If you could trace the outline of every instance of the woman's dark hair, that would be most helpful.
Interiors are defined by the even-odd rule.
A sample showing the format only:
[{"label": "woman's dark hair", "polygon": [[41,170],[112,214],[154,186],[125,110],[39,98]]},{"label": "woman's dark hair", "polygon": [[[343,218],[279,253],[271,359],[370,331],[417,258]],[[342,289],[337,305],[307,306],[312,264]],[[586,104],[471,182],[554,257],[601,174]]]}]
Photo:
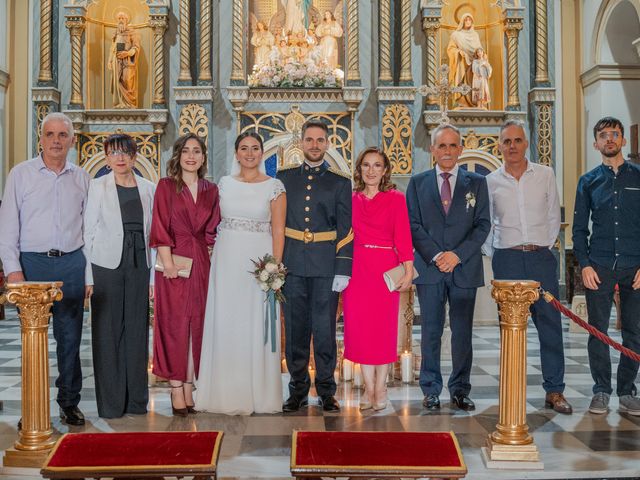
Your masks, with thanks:
[{"label": "woman's dark hair", "polygon": [[204,140],[199,136],[193,133],[189,133],[178,138],[174,144],[171,158],[167,164],[166,171],[167,176],[173,178],[176,183],[178,193],[180,193],[185,184],[182,178],[182,169],[180,163],[183,148],[190,139],[196,140],[201,148],[204,159],[203,163],[198,170],[197,173],[199,179],[204,178],[207,171],[207,149]]},{"label": "woman's dark hair", "polygon": [[263,143],[263,139],[262,138],[257,132],[253,131],[247,131],[238,135],[235,141],[234,148],[235,151],[237,152],[241,141],[246,138],[249,137],[256,139],[259,143],[260,145],[261,151],[264,151]]},{"label": "woman's dark hair", "polygon": [[117,133],[108,136],[103,143],[103,147],[106,156],[110,152],[118,150],[134,158],[137,152],[137,145],[134,139],[129,134]]},{"label": "woman's dark hair", "polygon": [[601,119],[597,122],[593,129],[594,139],[598,140],[597,139],[597,134],[605,128],[614,128],[614,130],[617,126],[620,130],[622,138],[624,135],[624,127],[621,121],[617,118],[608,116]]},{"label": "woman's dark hair", "polygon": [[359,192],[363,191],[365,187],[365,184],[362,177],[362,164],[366,156],[370,154],[377,154],[382,158],[384,166],[386,170],[380,182],[379,189],[382,193],[396,188],[395,184],[391,182],[391,175],[392,165],[387,155],[379,147],[371,146],[373,147],[368,147],[359,154],[357,158],[354,170],[354,191]]}]

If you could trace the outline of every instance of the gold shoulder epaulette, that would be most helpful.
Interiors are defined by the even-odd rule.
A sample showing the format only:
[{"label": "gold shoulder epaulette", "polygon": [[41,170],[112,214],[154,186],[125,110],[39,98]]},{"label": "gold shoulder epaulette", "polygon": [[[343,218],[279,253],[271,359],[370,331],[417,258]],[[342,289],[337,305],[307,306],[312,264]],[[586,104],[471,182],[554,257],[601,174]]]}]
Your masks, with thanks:
[{"label": "gold shoulder epaulette", "polygon": [[350,174],[336,168],[332,166],[331,166],[326,169],[330,172],[348,179],[351,180],[352,178]]},{"label": "gold shoulder epaulette", "polygon": [[284,166],[277,169],[277,172],[280,172],[293,169],[299,168],[302,165],[298,164],[289,164],[291,165]]}]

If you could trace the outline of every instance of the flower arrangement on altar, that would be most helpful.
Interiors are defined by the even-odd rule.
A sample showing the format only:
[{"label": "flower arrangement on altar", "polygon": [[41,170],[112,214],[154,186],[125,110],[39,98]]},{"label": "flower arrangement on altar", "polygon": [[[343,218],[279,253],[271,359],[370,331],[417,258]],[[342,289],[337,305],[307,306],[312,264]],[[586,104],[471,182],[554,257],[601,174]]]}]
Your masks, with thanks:
[{"label": "flower arrangement on altar", "polygon": [[316,63],[312,58],[308,57],[300,61],[296,60],[291,60],[287,62],[283,62],[277,59],[266,64],[258,65],[254,66],[253,71],[248,80],[249,86],[254,87],[279,88],[341,88],[344,77],[343,71],[339,69],[332,69],[325,63]]}]

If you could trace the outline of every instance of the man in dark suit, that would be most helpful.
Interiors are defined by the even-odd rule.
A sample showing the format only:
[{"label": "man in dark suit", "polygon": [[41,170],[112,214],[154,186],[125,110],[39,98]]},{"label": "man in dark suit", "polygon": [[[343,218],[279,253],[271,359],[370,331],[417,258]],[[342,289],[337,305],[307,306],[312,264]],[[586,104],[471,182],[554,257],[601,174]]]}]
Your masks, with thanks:
[{"label": "man in dark suit", "polygon": [[469,396],[472,359],[472,330],[476,291],[484,283],[481,248],[490,230],[490,216],[487,184],[484,177],[458,167],[457,161],[463,149],[459,130],[452,125],[441,125],[433,131],[430,150],[436,161],[436,167],[411,178],[407,191],[407,201],[414,245],[416,250],[415,265],[420,275],[416,281],[422,321],[422,358],[420,376],[420,385],[425,396],[423,404],[429,411],[441,408],[439,398],[443,385],[440,364],[441,340],[445,318],[445,306],[448,301],[451,331],[452,371],[448,384],[452,404],[463,410],[472,410],[476,408]]},{"label": "man in dark suit", "polygon": [[312,382],[308,371],[311,337],[313,341],[316,371],[315,387],[324,411],[338,411],[340,407],[334,396],[336,389],[334,374],[336,363],[336,315],[339,293],[346,288],[351,275],[352,252],[351,211],[351,185],[350,176],[329,166],[323,158],[329,146],[327,125],[319,121],[311,119],[302,126],[302,147],[305,160],[302,165],[283,169],[277,174],[287,190],[287,210],[283,262],[288,270],[283,292],[287,300],[283,305],[285,320],[285,350],[287,365],[291,378],[289,385],[290,396],[282,407],[285,412],[297,411],[308,404],[307,396]]}]

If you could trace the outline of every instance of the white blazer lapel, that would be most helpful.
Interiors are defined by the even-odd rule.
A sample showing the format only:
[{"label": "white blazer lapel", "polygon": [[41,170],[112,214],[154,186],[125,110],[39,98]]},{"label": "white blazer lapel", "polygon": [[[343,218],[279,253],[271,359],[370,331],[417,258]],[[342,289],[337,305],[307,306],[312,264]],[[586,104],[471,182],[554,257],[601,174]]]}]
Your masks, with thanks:
[{"label": "white blazer lapel", "polygon": [[121,238],[123,234],[123,230],[121,212],[114,175],[112,171],[105,177],[105,192],[104,213],[106,222],[111,231],[120,232]]}]

